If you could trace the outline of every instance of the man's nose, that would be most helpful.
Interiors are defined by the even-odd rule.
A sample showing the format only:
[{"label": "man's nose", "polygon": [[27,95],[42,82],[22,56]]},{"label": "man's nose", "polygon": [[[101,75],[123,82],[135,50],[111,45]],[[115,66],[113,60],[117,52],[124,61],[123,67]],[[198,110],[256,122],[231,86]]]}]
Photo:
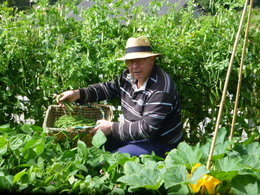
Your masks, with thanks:
[{"label": "man's nose", "polygon": [[137,63],[134,62],[132,65],[133,68],[137,68]]},{"label": "man's nose", "polygon": [[137,68],[138,64],[138,61],[137,60],[133,60],[132,65],[133,68]]}]

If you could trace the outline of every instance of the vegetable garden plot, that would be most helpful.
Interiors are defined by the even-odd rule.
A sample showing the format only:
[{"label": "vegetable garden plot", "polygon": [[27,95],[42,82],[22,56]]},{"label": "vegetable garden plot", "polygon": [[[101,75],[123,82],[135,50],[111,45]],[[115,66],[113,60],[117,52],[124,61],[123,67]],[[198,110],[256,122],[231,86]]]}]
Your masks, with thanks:
[{"label": "vegetable garden plot", "polygon": [[1,125],[0,130],[0,190],[10,192],[39,193],[63,193],[110,194],[142,194],[146,193],[161,194],[200,194],[213,192],[223,194],[245,194],[256,195],[260,193],[260,144],[251,138],[242,143],[237,143],[235,139],[231,140],[227,140],[227,133],[224,128],[220,129],[215,151],[213,156],[212,169],[210,170],[206,169],[206,162],[210,143],[210,139],[204,144],[199,144],[192,146],[184,142],[179,145],[177,149],[170,151],[165,160],[153,155],[145,155],[138,157],[131,157],[127,154],[111,153],[105,151],[102,145],[106,142],[106,137],[100,130],[93,138],[92,143],[93,147],[86,147],[85,143],[78,140],[75,147],[72,147],[70,139],[65,138],[63,142],[55,143],[54,137],[46,135],[41,127],[26,125],[22,125],[12,128],[8,125]]},{"label": "vegetable garden plot", "polygon": [[[0,96],[0,124],[11,124],[0,126],[0,191],[32,193],[119,194],[205,194],[213,192],[223,194],[260,194],[259,131],[259,70],[259,10],[254,10],[253,27],[249,37],[250,46],[248,48],[243,75],[243,83],[240,106],[234,139],[227,140],[225,128],[222,128],[218,136],[210,171],[205,166],[210,146],[210,137],[221,93],[225,71],[240,14],[238,11],[243,1],[233,1],[227,8],[215,3],[214,13],[194,18],[190,7],[159,17],[141,12],[139,8],[134,8],[130,2],[120,1],[115,5],[107,0],[98,0],[98,6],[82,13],[84,22],[77,22],[64,16],[68,8],[64,6],[49,6],[46,1],[39,1],[39,6],[25,12],[16,12],[4,4],[0,4],[0,87],[2,92]],[[190,136],[175,149],[169,152],[165,160],[153,155],[144,155],[139,158],[117,153],[113,154],[106,152],[102,146],[107,138],[99,131],[92,139],[92,147],[86,147],[85,142],[78,140],[74,142],[66,137],[60,142],[56,142],[55,136],[49,136],[41,127],[32,125],[14,125],[12,114],[24,113],[25,119],[33,118],[38,126],[43,123],[43,113],[53,101],[52,95],[63,89],[77,88],[101,81],[109,81],[126,67],[114,61],[126,50],[123,46],[127,37],[141,34],[148,35],[153,41],[154,49],[163,53],[163,57],[157,61],[175,80],[182,97],[183,113],[183,120],[187,122]],[[222,125],[228,129],[235,91],[231,87],[228,92],[230,98],[226,102],[225,116]],[[121,14],[122,20],[126,20],[126,25],[122,26],[117,19],[108,17],[113,11],[133,9],[133,16]],[[232,71],[230,87],[236,85],[238,62],[235,58],[235,65]],[[25,111],[22,106],[17,94],[28,97],[31,102]],[[213,120],[203,126],[203,130],[197,125],[209,118]],[[240,138],[243,131],[247,133],[248,139],[241,142]],[[160,3],[151,4],[152,10],[156,10]],[[110,102],[116,107],[118,102]],[[251,124],[245,120],[250,120]]]}]

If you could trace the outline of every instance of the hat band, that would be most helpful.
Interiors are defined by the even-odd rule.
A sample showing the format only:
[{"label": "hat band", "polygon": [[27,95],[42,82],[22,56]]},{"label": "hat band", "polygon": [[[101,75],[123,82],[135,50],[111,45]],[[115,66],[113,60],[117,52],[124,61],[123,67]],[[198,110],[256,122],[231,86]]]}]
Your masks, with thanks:
[{"label": "hat band", "polygon": [[132,47],[126,48],[126,53],[139,52],[151,52],[152,50],[153,49],[149,46],[138,46],[136,47]]}]

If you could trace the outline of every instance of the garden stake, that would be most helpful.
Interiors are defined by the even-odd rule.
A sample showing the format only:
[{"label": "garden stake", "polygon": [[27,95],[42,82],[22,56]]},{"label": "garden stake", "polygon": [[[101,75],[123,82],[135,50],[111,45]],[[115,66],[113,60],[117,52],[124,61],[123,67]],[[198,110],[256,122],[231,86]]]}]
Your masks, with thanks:
[{"label": "garden stake", "polygon": [[236,116],[238,107],[239,98],[240,94],[240,90],[242,81],[242,74],[244,62],[244,58],[246,50],[246,48],[248,37],[249,28],[250,24],[250,20],[252,8],[253,0],[250,0],[250,4],[248,16],[247,20],[247,24],[244,39],[242,52],[241,59],[239,73],[238,77],[238,81],[236,95],[235,103],[234,108],[232,121],[230,133],[229,139],[231,140],[233,138],[234,132],[234,128],[236,120]]},{"label": "garden stake", "polygon": [[244,18],[246,10],[247,4],[248,4],[248,0],[246,0],[244,6],[240,21],[240,22],[236,37],[234,44],[232,53],[228,67],[228,69],[226,77],[223,91],[221,101],[219,110],[216,123],[213,137],[209,155],[207,163],[207,169],[211,168],[210,167],[212,156],[213,156],[214,148],[216,142],[217,134],[220,122],[223,109],[223,108],[225,101],[227,90],[229,80],[231,71],[231,69],[233,62],[239,39],[241,31]]}]

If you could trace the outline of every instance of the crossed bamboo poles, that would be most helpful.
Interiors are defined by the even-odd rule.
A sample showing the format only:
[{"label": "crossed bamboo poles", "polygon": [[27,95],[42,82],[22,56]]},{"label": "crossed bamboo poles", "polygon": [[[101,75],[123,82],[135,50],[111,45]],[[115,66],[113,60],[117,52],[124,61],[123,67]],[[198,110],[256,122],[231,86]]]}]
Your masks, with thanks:
[{"label": "crossed bamboo poles", "polygon": [[[246,0],[244,6],[240,21],[240,22],[236,37],[234,44],[232,53],[228,67],[224,87],[223,89],[221,101],[219,109],[213,137],[212,140],[210,151],[207,163],[207,169],[210,169],[211,162],[214,151],[215,144],[222,114],[226,96],[227,92],[227,89],[231,72],[231,70],[235,55],[240,35],[248,3],[249,0]],[[242,73],[246,48],[247,42],[250,23],[251,14],[252,10],[253,0],[250,0],[250,3],[248,15],[247,22],[244,39],[241,58],[240,67],[239,71],[237,88],[236,95],[235,104],[234,108],[232,121],[229,139],[232,139],[234,134],[234,128],[238,106],[240,91],[242,80]]]}]

